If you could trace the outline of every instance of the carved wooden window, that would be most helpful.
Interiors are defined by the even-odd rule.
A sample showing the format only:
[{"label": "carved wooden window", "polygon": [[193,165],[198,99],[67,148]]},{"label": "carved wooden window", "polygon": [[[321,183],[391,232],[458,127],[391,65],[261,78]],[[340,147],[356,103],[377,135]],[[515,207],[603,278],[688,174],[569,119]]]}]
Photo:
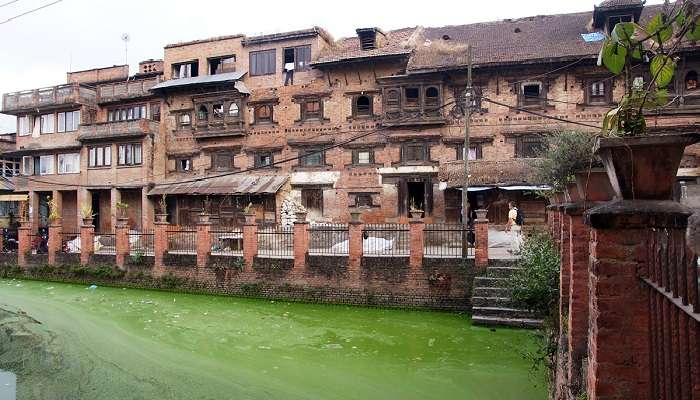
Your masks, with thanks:
[{"label": "carved wooden window", "polygon": [[370,193],[357,193],[355,196],[355,207],[371,207],[373,206],[372,199],[372,194]]},{"label": "carved wooden window", "polygon": [[178,123],[180,127],[189,127],[191,124],[191,117],[189,113],[181,113],[178,117]]},{"label": "carved wooden window", "polygon": [[400,95],[400,91],[397,89],[390,89],[386,91],[386,102],[387,108],[391,109],[395,109],[400,108],[400,100],[401,96]]},{"label": "carved wooden window", "polygon": [[224,114],[224,105],[221,103],[217,103],[219,104],[214,104],[212,108],[213,117],[217,119],[219,119],[223,118]]},{"label": "carved wooden window", "polygon": [[373,115],[373,105],[372,96],[365,95],[356,96],[353,100],[353,117],[367,117]]},{"label": "carved wooden window", "polygon": [[309,99],[301,103],[301,120],[318,120],[322,119],[323,115],[323,109],[322,104],[320,99]]},{"label": "carved wooden window", "polygon": [[409,143],[402,146],[402,161],[407,162],[420,162],[428,160],[428,146],[423,143]]},{"label": "carved wooden window", "polygon": [[698,74],[696,71],[692,70],[686,73],[684,80],[684,86],[686,91],[694,91],[698,89]]},{"label": "carved wooden window", "polygon": [[320,151],[320,149],[314,148],[310,148],[308,149],[304,149],[300,151],[301,157],[299,161],[301,167],[317,167],[325,165],[325,151]]},{"label": "carved wooden window", "polygon": [[197,119],[200,121],[207,121],[208,119],[208,110],[206,106],[205,105],[201,105],[198,110],[197,115]]},{"label": "carved wooden window", "polygon": [[229,107],[228,112],[229,117],[236,118],[238,118],[240,114],[240,112],[238,104],[234,102],[232,102]]},{"label": "carved wooden window", "polygon": [[319,188],[311,188],[307,189],[301,189],[302,204],[307,210],[311,214],[316,214],[320,216],[323,212],[323,190]]},{"label": "carved wooden window", "polygon": [[273,119],[273,106],[270,104],[262,104],[264,105],[259,105],[254,108],[255,123],[271,123]]},{"label": "carved wooden window", "polygon": [[231,152],[225,151],[227,152],[217,152],[211,154],[211,169],[217,171],[231,171],[234,167],[234,154]]},{"label": "carved wooden window", "polygon": [[419,88],[415,87],[405,87],[404,90],[404,98],[406,107],[419,107],[420,103],[420,93]]},{"label": "carved wooden window", "polygon": [[524,135],[516,138],[515,153],[515,157],[522,158],[536,158],[540,156],[542,152],[546,147],[546,143],[541,135]]},{"label": "carved wooden window", "polygon": [[437,107],[439,106],[440,100],[439,91],[437,87],[431,86],[432,87],[427,87],[425,91],[425,105],[429,107]]}]

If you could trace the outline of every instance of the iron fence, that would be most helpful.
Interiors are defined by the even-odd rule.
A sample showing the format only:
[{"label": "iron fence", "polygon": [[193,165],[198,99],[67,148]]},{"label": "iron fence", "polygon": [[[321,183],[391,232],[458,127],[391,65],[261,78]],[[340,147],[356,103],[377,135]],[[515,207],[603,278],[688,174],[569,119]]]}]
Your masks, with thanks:
[{"label": "iron fence", "polygon": [[258,255],[265,257],[288,258],[293,257],[293,226],[273,225],[275,226],[267,226],[258,228],[257,234],[258,244]]},{"label": "iron fence", "polygon": [[243,256],[243,233],[241,228],[224,228],[223,227],[211,231],[211,255],[236,256]]},{"label": "iron fence", "polygon": [[316,255],[324,255],[343,256],[349,254],[349,233],[347,224],[324,224],[315,224],[309,228],[309,254]]},{"label": "iron fence", "polygon": [[95,255],[96,254],[116,255],[116,236],[114,231],[111,232],[107,232],[95,233],[94,246]]},{"label": "iron fence", "polygon": [[410,234],[408,225],[402,224],[366,224],[363,230],[363,254],[373,256],[410,256]]},{"label": "iron fence", "polygon": [[128,241],[130,249],[130,254],[154,255],[154,240],[155,236],[153,230],[135,231],[131,230],[133,231],[129,231]]},{"label": "iron fence", "polygon": [[197,230],[179,230],[177,231],[167,231],[166,234],[168,246],[168,253],[185,254],[196,254],[196,240]]},{"label": "iron fence", "polygon": [[80,233],[72,232],[61,232],[61,251],[67,253],[80,253],[80,242],[79,244]]},{"label": "iron fence", "polygon": [[13,253],[17,252],[18,246],[18,231],[15,229],[2,229],[2,247],[1,251],[4,253]]},{"label": "iron fence", "polygon": [[464,225],[456,224],[426,224],[424,231],[424,256],[434,258],[458,258],[474,256],[475,240],[475,233],[473,228]]}]

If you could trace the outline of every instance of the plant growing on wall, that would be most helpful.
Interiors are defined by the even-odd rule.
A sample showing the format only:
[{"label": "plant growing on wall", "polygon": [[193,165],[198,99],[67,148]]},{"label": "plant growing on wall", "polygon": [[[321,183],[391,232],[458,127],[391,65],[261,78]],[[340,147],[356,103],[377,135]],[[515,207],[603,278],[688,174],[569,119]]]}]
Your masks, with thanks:
[{"label": "plant growing on wall", "polygon": [[555,191],[560,192],[565,190],[567,184],[574,181],[574,172],[586,170],[590,167],[602,167],[600,160],[594,156],[595,136],[583,131],[561,131],[545,137],[547,144],[538,159],[534,161],[538,182],[548,183]]},{"label": "plant growing on wall", "polygon": [[47,204],[49,208],[49,212],[48,219],[49,223],[52,223],[60,219],[60,215],[59,210],[58,203],[56,199],[51,197],[47,197]]},{"label": "plant growing on wall", "polygon": [[129,206],[127,203],[121,202],[117,202],[116,204],[117,210],[118,208],[120,218],[126,218],[127,214],[127,209],[128,211]]},{"label": "plant growing on wall", "polygon": [[84,204],[81,208],[81,217],[84,219],[90,219],[94,218],[95,214],[93,213],[93,209],[91,205],[89,204]]},{"label": "plant growing on wall", "polygon": [[167,214],[167,203],[166,194],[162,194],[159,200],[159,210],[160,214]]}]

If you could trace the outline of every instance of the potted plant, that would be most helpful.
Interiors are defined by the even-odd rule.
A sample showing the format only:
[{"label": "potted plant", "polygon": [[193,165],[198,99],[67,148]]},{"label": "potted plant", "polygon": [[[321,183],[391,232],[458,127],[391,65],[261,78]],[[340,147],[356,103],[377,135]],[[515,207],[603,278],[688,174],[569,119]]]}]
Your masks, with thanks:
[{"label": "potted plant", "polygon": [[413,219],[421,219],[423,215],[424,211],[419,208],[415,203],[415,199],[411,199],[410,205],[410,209],[409,211]]},{"label": "potted plant", "polygon": [[118,212],[118,220],[128,220],[127,211],[130,206],[126,203],[121,202],[117,202],[116,205]]},{"label": "potted plant", "polygon": [[[680,0],[669,13],[665,10],[651,18],[645,26],[630,22],[618,23],[602,44],[598,61],[614,74],[624,76],[625,92],[617,106],[606,113],[603,120],[602,137],[598,139],[596,149],[603,163],[617,197],[625,199],[671,200],[675,178],[685,147],[700,140],[700,135],[696,132],[648,135],[645,113],[671,105],[667,87],[673,81],[677,62],[676,55],[684,43],[700,40],[700,23],[698,19],[697,6],[688,0]],[[645,83],[643,78],[633,78],[633,68],[647,63],[651,81]]]},{"label": "potted plant", "polygon": [[83,221],[83,225],[88,226],[89,226],[93,225],[95,213],[94,215],[92,207],[90,204],[84,204],[81,208],[81,217]]},{"label": "potted plant", "polygon": [[162,194],[158,204],[159,208],[159,212],[156,215],[156,222],[160,222],[163,223],[167,222],[168,213],[167,212],[167,207],[166,194]]},{"label": "potted plant", "polygon": [[49,209],[49,213],[47,218],[50,225],[52,225],[56,223],[60,223],[61,216],[60,215],[58,203],[55,198],[47,197],[47,204]]}]

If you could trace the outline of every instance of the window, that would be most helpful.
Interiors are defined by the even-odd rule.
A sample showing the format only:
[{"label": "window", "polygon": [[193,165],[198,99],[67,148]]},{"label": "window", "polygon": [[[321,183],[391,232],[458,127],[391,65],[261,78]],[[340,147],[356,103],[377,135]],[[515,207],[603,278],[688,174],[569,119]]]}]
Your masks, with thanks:
[{"label": "window", "polygon": [[372,195],[369,193],[359,193],[355,195],[355,207],[371,207],[373,206],[372,201]]},{"label": "window", "polygon": [[224,105],[222,104],[214,104],[212,108],[213,116],[215,118],[219,119],[223,118],[224,114]]},{"label": "window", "polygon": [[255,123],[271,123],[272,121],[273,110],[273,106],[269,104],[262,104],[264,105],[259,105],[255,107],[254,112],[255,119]]},{"label": "window", "polygon": [[191,124],[191,118],[189,113],[183,113],[179,115],[179,126],[182,127],[189,127]]},{"label": "window", "polygon": [[201,105],[198,110],[197,115],[197,119],[200,121],[204,121],[208,120],[208,111],[206,106],[205,105]]},{"label": "window", "polygon": [[686,90],[690,91],[697,90],[698,88],[698,73],[695,71],[689,71],[686,75],[684,80],[685,88]]},{"label": "window", "polygon": [[80,153],[71,153],[69,154],[58,154],[58,173],[61,174],[80,173]]},{"label": "window", "polygon": [[209,74],[213,75],[236,71],[235,70],[235,65],[236,57],[233,55],[231,56],[218,57],[209,59]]},{"label": "window", "polygon": [[370,165],[374,164],[374,154],[373,150],[369,149],[364,149],[360,150],[353,150],[353,165]]},{"label": "window", "polygon": [[515,156],[519,158],[535,158],[539,157],[541,153],[544,149],[546,145],[544,141],[542,136],[538,135],[524,135],[516,138]]},{"label": "window", "polygon": [[317,120],[322,119],[322,105],[320,99],[314,99],[310,100],[307,100],[301,103],[301,120]]},{"label": "window", "polygon": [[161,120],[161,116],[160,103],[151,103],[150,107],[150,111],[151,119],[154,121],[159,121]]},{"label": "window", "polygon": [[96,168],[99,167],[111,166],[111,146],[100,146],[98,147],[90,147],[88,151],[89,155],[88,160],[89,161],[88,166]]},{"label": "window", "polygon": [[386,103],[388,108],[399,108],[400,106],[400,92],[396,89],[392,89],[387,91],[386,96]]},{"label": "window", "polygon": [[55,170],[54,161],[54,155],[45,155],[39,157],[39,175],[49,175],[54,174]]},{"label": "window", "polygon": [[589,85],[588,102],[590,104],[608,104],[608,95],[605,81],[596,81],[598,82],[593,82]]},{"label": "window", "polygon": [[428,87],[425,92],[425,104],[426,106],[435,107],[439,106],[439,93],[438,88],[434,87]]},{"label": "window", "polygon": [[427,154],[427,146],[424,144],[405,144],[402,149],[402,160],[406,162],[426,161],[428,159]]},{"label": "window", "polygon": [[405,105],[408,107],[418,107],[419,105],[419,89],[417,88],[405,88]]},{"label": "window", "polygon": [[172,71],[172,79],[177,79],[194,77],[198,76],[198,64],[197,60],[192,62],[183,63],[177,64],[173,64]]},{"label": "window", "polygon": [[180,159],[176,159],[176,167],[177,171],[182,172],[188,172],[192,171],[192,160],[188,158],[184,158]]},{"label": "window", "polygon": [[231,171],[234,167],[234,154],[231,152],[218,152],[211,154],[211,169],[217,171]]},{"label": "window", "polygon": [[325,165],[325,152],[318,149],[306,149],[301,151],[300,165],[303,167],[317,167]]},{"label": "window", "polygon": [[147,118],[147,108],[145,104],[141,105],[137,105],[108,110],[108,122],[114,122],[130,120],[143,119]]},{"label": "window", "polygon": [[80,118],[80,111],[72,111],[70,112],[62,112],[58,113],[58,132],[66,132],[75,131],[78,129]]},{"label": "window", "polygon": [[619,15],[615,16],[609,16],[608,19],[608,24],[609,34],[613,31],[615,26],[619,23],[626,22],[633,22],[633,19],[631,15]]},{"label": "window", "polygon": [[542,88],[542,83],[538,82],[528,82],[522,84],[521,88],[521,92],[522,96],[521,103],[524,105],[537,105],[541,104]]},{"label": "window", "polygon": [[373,112],[372,107],[372,98],[366,95],[357,96],[354,100],[353,109],[355,117],[364,117],[371,116]]},{"label": "window", "polygon": [[250,53],[250,66],[249,70],[251,76],[275,74],[276,70],[276,52],[275,48],[270,50],[258,51]]},{"label": "window", "polygon": [[305,71],[309,70],[311,59],[311,45],[305,45],[289,48],[284,48],[284,64],[293,63],[294,65],[294,71],[298,72],[301,71]]},{"label": "window", "polygon": [[358,36],[360,41],[360,48],[364,51],[376,49],[377,45],[376,44],[376,30],[366,30],[368,31],[358,32]]},{"label": "window", "polygon": [[22,175],[29,176],[34,175],[34,161],[32,156],[23,156],[22,159]]},{"label": "window", "polygon": [[239,115],[240,112],[238,104],[234,102],[235,103],[231,103],[228,110],[228,116],[234,118],[238,118],[240,114]]},{"label": "window", "polygon": [[18,122],[18,132],[19,136],[26,136],[30,134],[31,130],[30,117],[26,115],[17,118]]},{"label": "window", "polygon": [[261,153],[255,154],[254,159],[254,166],[256,167],[260,167],[271,166],[273,162],[273,157],[272,153],[268,152],[264,152],[266,153]]},{"label": "window", "polygon": [[54,114],[46,114],[40,116],[40,132],[43,134],[49,134],[54,133]]},{"label": "window", "polygon": [[323,212],[323,193],[322,189],[313,188],[313,189],[301,189],[302,204],[307,210],[309,214],[316,216],[322,216]]},{"label": "window", "polygon": [[128,166],[129,165],[140,165],[142,162],[142,145],[140,144],[130,143],[132,144],[120,144],[118,148],[118,165]]},{"label": "window", "polygon": [[[477,160],[483,158],[482,151],[482,147],[480,143],[470,144],[469,151],[469,160]],[[456,160],[464,160],[464,144],[460,144],[456,146]]]}]

